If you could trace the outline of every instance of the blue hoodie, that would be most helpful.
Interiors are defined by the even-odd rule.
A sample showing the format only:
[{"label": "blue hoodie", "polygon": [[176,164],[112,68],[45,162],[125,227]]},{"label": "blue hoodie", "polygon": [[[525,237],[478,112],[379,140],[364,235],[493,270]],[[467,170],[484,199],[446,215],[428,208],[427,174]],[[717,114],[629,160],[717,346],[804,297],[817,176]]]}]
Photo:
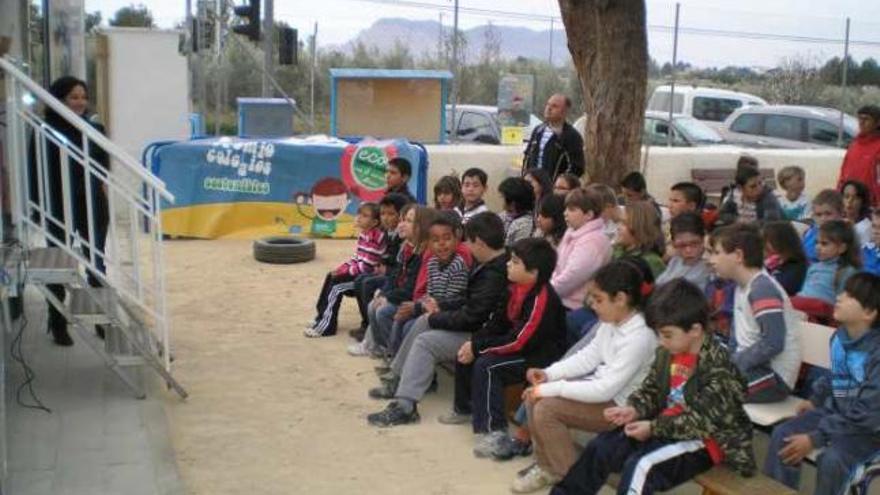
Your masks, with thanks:
[{"label": "blue hoodie", "polygon": [[845,328],[839,328],[831,338],[830,347],[832,371],[830,376],[824,376],[815,382],[810,400],[824,416],[820,420],[816,430],[810,434],[814,447],[819,448],[826,446],[833,437],[847,436],[862,437],[867,441],[880,442],[880,328],[873,328],[856,341],[851,339]]}]

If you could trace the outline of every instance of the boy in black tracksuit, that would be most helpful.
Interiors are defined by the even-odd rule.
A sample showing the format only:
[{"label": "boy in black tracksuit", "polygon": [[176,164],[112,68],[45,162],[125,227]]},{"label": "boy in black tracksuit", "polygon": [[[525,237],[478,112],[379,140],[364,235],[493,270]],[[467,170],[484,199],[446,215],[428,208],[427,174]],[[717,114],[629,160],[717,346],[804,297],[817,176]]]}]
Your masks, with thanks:
[{"label": "boy in black tracksuit", "polygon": [[524,382],[527,368],[549,366],[563,355],[565,348],[565,309],[549,281],[556,263],[556,252],[548,242],[542,239],[530,238],[521,240],[514,244],[508,266],[509,298],[496,309],[489,321],[459,351],[456,367],[455,408],[458,413],[471,413],[473,429],[477,436],[474,452],[478,457],[488,456],[496,443],[506,435],[507,423],[504,412],[504,386]]}]

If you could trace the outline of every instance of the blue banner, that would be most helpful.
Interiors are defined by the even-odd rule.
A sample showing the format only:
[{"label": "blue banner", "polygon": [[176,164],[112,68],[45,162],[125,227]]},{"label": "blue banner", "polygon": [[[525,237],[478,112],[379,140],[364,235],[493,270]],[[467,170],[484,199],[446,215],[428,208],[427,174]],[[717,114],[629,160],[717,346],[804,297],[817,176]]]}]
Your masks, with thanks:
[{"label": "blue banner", "polygon": [[365,139],[355,143],[321,136],[312,138],[262,139],[247,139],[227,137],[195,140],[158,146],[152,154],[152,170],[166,185],[175,198],[175,204],[163,204],[163,231],[168,235],[204,238],[251,238],[288,233],[321,237],[347,238],[355,236],[354,221],[358,205],[364,201],[379,201],[386,190],[385,173],[388,160],[396,157],[405,158],[412,164],[413,176],[410,180],[410,188],[424,203],[427,157],[423,148],[403,140],[380,141]]}]

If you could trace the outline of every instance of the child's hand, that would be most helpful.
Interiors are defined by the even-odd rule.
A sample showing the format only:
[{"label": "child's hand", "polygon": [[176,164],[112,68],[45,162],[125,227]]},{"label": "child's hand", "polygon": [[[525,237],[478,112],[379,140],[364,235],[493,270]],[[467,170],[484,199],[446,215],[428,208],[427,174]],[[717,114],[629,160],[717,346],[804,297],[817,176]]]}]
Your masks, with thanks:
[{"label": "child's hand", "polygon": [[374,297],[375,304],[377,309],[384,307],[387,303],[387,298],[383,297],[385,296],[378,295]]},{"label": "child's hand", "polygon": [[475,359],[472,348],[471,340],[463,344],[460,348],[458,352],[457,357],[458,361],[462,364],[468,364],[472,363]]},{"label": "child's hand", "polygon": [[623,426],[636,420],[637,414],[636,409],[628,405],[623,407],[614,407],[608,408],[603,411],[603,415],[606,420],[617,426]]},{"label": "child's hand", "polygon": [[547,382],[548,380],[547,376],[543,369],[535,368],[531,368],[527,370],[526,377],[527,381],[532,385],[536,385]]},{"label": "child's hand", "polygon": [[422,299],[421,303],[425,312],[431,314],[439,312],[440,310],[439,306],[436,300],[432,297],[429,296]]},{"label": "child's hand", "polygon": [[397,321],[405,321],[409,319],[413,316],[415,309],[415,303],[411,301],[408,301],[403,303],[399,306],[394,318]]},{"label": "child's hand", "polygon": [[810,436],[805,434],[797,434],[785,438],[786,446],[779,451],[778,454],[783,463],[787,465],[795,465],[800,463],[814,448]]},{"label": "child's hand", "polygon": [[637,421],[627,424],[624,428],[624,433],[631,438],[643,442],[649,439],[652,435],[651,421],[642,421]]},{"label": "child's hand", "polygon": [[535,404],[541,397],[539,390],[539,386],[535,385],[536,386],[529,387],[524,390],[521,397],[523,401],[529,404]]},{"label": "child's hand", "polygon": [[796,415],[800,416],[804,413],[816,409],[812,402],[808,400],[804,400],[799,403],[796,408]]}]

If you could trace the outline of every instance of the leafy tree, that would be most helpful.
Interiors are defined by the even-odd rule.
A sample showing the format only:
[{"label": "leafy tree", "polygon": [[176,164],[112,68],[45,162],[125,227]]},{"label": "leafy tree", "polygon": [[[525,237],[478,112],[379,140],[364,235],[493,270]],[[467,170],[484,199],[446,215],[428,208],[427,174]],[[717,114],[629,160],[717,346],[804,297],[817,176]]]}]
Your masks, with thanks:
[{"label": "leafy tree", "polygon": [[142,4],[134,4],[120,8],[109,21],[110,25],[116,27],[142,27],[151,28],[155,27],[154,19],[152,14],[148,8]]}]

